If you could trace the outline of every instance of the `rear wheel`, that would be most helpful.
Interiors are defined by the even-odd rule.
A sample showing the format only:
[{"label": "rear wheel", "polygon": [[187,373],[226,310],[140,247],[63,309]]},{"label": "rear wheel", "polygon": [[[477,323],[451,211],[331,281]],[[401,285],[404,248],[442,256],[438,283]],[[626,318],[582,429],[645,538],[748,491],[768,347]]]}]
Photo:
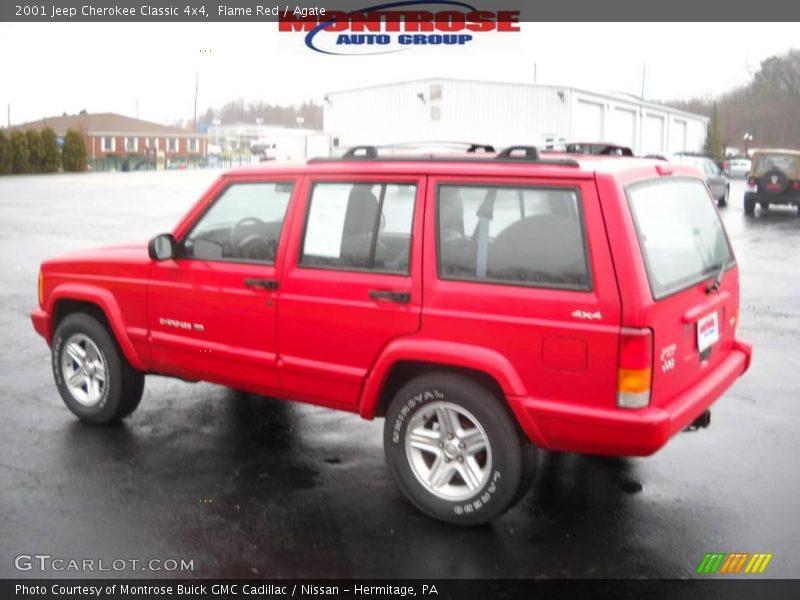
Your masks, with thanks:
[{"label": "rear wheel", "polygon": [[754,199],[746,196],[744,200],[744,211],[745,215],[753,216],[755,210],[755,204],[756,204]]},{"label": "rear wheel", "polygon": [[61,396],[68,408],[83,421],[97,424],[115,421],[125,417],[136,409],[142,397],[144,386],[144,375],[129,364],[109,332],[96,318],[84,313],[73,313],[64,318],[55,330],[52,347],[52,363],[55,381]]},{"label": "rear wheel", "polygon": [[390,405],[384,425],[384,448],[389,468],[407,498],[421,511],[437,519],[460,525],[477,525],[485,523],[500,515],[520,498],[532,481],[535,458],[533,446],[521,435],[511,415],[496,396],[479,384],[467,378],[449,373],[426,375],[413,380],[398,391]]},{"label": "rear wheel", "polygon": [[726,207],[728,203],[730,189],[728,188],[730,187],[726,187],[723,196],[718,199],[718,206],[721,207]]}]

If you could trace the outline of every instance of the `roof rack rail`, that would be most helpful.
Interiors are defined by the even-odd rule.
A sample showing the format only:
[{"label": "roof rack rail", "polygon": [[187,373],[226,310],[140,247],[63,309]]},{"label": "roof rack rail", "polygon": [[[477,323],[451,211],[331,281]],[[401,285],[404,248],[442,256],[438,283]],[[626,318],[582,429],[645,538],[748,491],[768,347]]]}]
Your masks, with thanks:
[{"label": "roof rack rail", "polygon": [[405,142],[386,144],[381,146],[371,145],[360,145],[349,148],[342,156],[346,158],[360,157],[367,158],[374,158],[378,156],[378,149],[395,150],[409,149],[416,150],[423,150],[427,147],[439,148],[448,147],[465,151],[467,153],[495,153],[495,147],[491,144],[471,142],[445,141],[422,141],[418,142]]},{"label": "roof rack rail", "polygon": [[[493,155],[486,150],[487,156],[482,156],[480,152],[470,152],[474,156],[455,155],[449,156],[445,154],[440,155],[430,154],[419,155],[415,154],[389,154],[381,156],[377,150],[382,147],[372,145],[362,145],[349,148],[339,157],[321,157],[308,159],[312,163],[332,162],[347,160],[370,161],[375,160],[397,162],[430,161],[435,162],[474,162],[479,163],[504,162],[521,164],[532,163],[561,166],[578,167],[579,163],[571,157],[542,157],[535,146],[517,145],[510,146]],[[475,144],[475,146],[481,147],[483,145]]]}]

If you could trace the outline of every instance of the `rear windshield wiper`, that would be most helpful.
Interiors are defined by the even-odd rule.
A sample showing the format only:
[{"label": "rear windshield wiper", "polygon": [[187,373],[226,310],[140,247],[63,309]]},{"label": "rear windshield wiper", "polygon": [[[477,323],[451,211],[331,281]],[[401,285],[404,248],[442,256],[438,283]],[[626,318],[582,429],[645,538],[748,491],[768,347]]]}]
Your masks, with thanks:
[{"label": "rear windshield wiper", "polygon": [[718,269],[717,274],[713,282],[706,286],[706,293],[709,294],[713,291],[719,291],[727,264],[724,260],[718,265],[712,265],[711,268],[714,269],[714,268]]}]

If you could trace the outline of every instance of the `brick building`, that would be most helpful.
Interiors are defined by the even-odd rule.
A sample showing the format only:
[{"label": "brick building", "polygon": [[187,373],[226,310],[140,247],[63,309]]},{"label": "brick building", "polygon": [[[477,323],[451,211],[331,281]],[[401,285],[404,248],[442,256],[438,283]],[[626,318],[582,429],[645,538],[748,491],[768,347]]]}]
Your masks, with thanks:
[{"label": "brick building", "polygon": [[98,165],[103,164],[106,159],[144,159],[149,155],[173,163],[187,162],[194,163],[205,158],[208,150],[207,136],[176,127],[159,124],[112,113],[84,113],[80,114],[46,118],[10,127],[18,130],[52,128],[60,139],[64,137],[68,129],[75,129],[83,133],[90,163]]}]

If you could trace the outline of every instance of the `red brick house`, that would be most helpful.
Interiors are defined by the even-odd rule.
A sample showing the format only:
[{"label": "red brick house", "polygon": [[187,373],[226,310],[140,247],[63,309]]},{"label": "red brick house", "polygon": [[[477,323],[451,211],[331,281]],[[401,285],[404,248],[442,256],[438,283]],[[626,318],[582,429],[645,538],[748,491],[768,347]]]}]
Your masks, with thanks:
[{"label": "red brick house", "polygon": [[86,113],[82,114],[51,117],[18,125],[11,128],[19,130],[52,128],[58,137],[63,137],[70,128],[81,131],[84,135],[89,161],[96,161],[111,156],[123,158],[146,155],[149,149],[155,149],[156,154],[165,154],[168,159],[184,158],[189,160],[206,158],[207,152],[207,136],[176,127],[159,124],[112,113]]}]

